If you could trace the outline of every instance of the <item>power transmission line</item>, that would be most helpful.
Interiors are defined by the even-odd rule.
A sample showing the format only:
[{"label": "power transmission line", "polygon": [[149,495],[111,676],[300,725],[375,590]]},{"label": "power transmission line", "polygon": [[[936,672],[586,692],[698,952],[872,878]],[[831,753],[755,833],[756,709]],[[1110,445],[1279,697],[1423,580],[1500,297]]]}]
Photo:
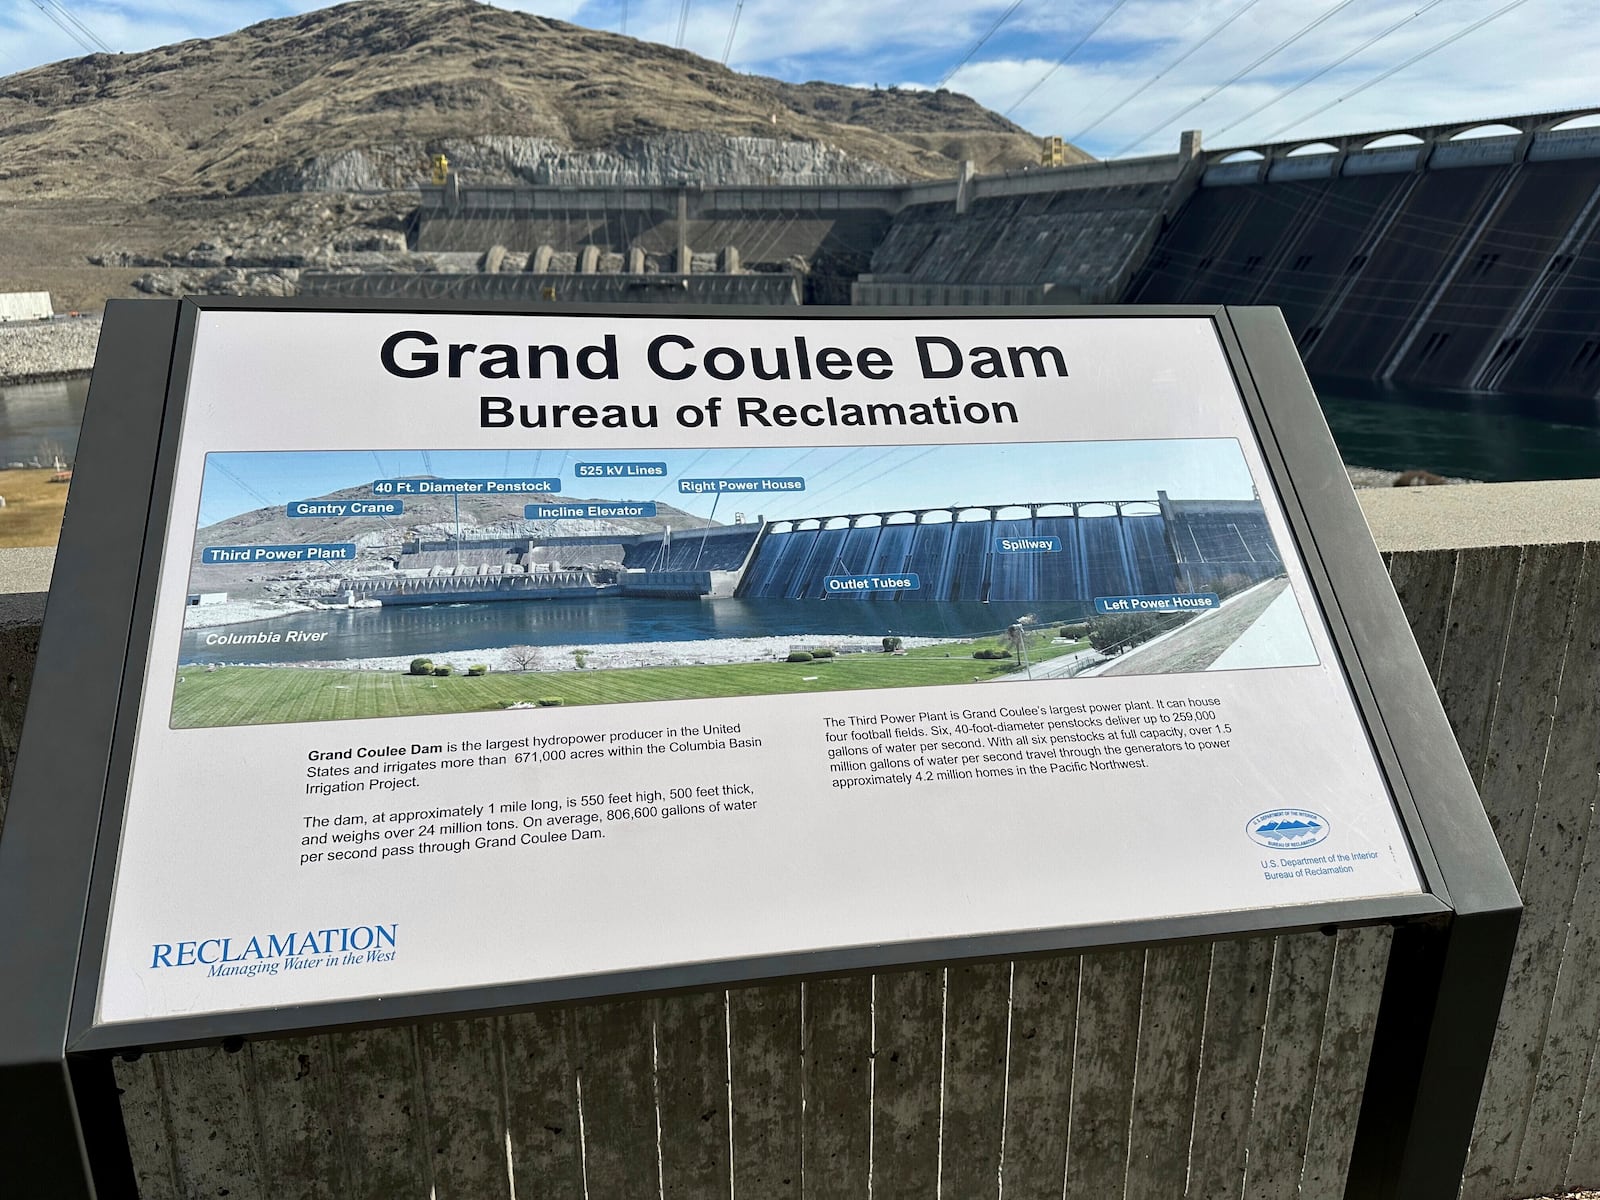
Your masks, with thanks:
[{"label": "power transmission line", "polygon": [[112,53],[111,47],[81,20],[57,0],[47,0],[47,3],[87,37],[102,51],[106,53]]},{"label": "power transmission line", "polygon": [[213,467],[251,497],[259,501],[262,507],[271,508],[276,506],[274,501],[269,500],[259,491],[242,479],[222,462],[219,456],[212,455],[209,460],[208,467]]},{"label": "power transmission line", "polygon": [[1060,58],[1016,101],[1001,115],[1008,116],[1035,93],[1057,70],[1074,56],[1125,4],[1128,0],[1117,0],[1103,16],[1098,23],[1085,34]]},{"label": "power transmission line", "polygon": [[1013,2],[982,37],[971,47],[958,63],[943,75],[934,86],[936,90],[945,86],[956,73],[969,62],[972,58],[1010,18],[1020,6],[1023,0],[1013,0]]},{"label": "power transmission line", "polygon": [[1171,71],[1186,61],[1230,26],[1260,0],[1246,0],[1245,3],[1177,58],[1114,106],[1088,125],[1070,136],[1069,140],[1076,143],[1085,135],[1114,115]]},{"label": "power transmission line", "polygon": [[33,0],[34,5],[49,19],[81,48],[88,53],[92,54],[97,52],[97,47],[81,33],[75,29],[60,15],[42,0]]},{"label": "power transmission line", "polygon": [[675,47],[683,48],[691,0],[682,0],[675,42]]},{"label": "power transmission line", "polygon": [[1316,29],[1349,6],[1355,0],[1340,0],[1334,6],[1221,83],[1193,102],[1117,151],[1113,157],[1125,154],[1198,107]]},{"label": "power transmission line", "polygon": [[737,0],[721,60],[722,65],[726,66],[730,56],[743,6],[744,0]]},{"label": "power transmission line", "polygon": [[1220,136],[1343,64],[1438,5],[1443,0],[1430,0],[1424,5],[1310,76],[1281,91],[1265,102],[1214,132],[1211,136]]},{"label": "power transmission line", "polygon": [[620,34],[626,35],[628,12],[628,0],[622,0],[621,11]]},{"label": "power transmission line", "polygon": [[1511,0],[1511,2],[1485,17],[1436,43],[1427,49],[1362,84],[1334,100],[1278,129],[1268,136],[1266,140],[1274,139],[1287,130],[1310,119],[1419,62],[1467,35],[1521,6],[1528,0]]},{"label": "power transmission line", "polygon": [[59,28],[64,32],[81,48],[90,54],[95,53],[95,48],[80,35],[67,25],[51,10],[40,0],[33,0],[34,4]]}]

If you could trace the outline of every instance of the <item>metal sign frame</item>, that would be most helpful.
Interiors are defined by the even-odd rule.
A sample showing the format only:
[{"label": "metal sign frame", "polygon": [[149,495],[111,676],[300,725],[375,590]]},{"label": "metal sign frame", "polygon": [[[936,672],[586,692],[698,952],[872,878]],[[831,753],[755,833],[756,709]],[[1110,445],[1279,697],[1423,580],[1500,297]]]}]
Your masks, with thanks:
[{"label": "metal sign frame", "polygon": [[[951,309],[803,308],[781,314],[787,320],[922,318],[1205,318],[1213,323],[1426,888],[1420,895],[801,953],[526,983],[99,1026],[93,1020],[159,567],[198,316],[208,310],[446,313],[518,313],[512,305],[203,299],[109,302],[80,440],[72,502],[65,519],[0,854],[0,992],[0,1161],[38,1195],[117,1197],[137,1194],[110,1063],[115,1053],[516,1009],[628,993],[655,993],[932,963],[1392,923],[1396,929],[1348,1181],[1347,1197],[1453,1198],[1458,1189],[1522,906],[1282,318],[1276,309],[1209,306]],[[634,305],[551,305],[538,313],[627,317],[650,315]],[[769,308],[686,306],[672,309],[684,319],[775,316]]]}]

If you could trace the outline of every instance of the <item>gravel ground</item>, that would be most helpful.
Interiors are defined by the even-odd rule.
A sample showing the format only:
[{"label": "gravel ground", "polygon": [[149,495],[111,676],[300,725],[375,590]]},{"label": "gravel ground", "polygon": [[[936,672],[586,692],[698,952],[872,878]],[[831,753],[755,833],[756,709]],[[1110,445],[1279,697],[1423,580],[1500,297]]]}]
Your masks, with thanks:
[{"label": "gravel ground", "polygon": [[[1346,470],[1355,489],[1392,487],[1395,480],[1402,472],[1346,465]],[[1445,484],[1467,484],[1479,482],[1474,480],[1449,477],[1442,477]]]},{"label": "gravel ground", "polygon": [[101,317],[65,318],[57,321],[0,324],[0,385],[45,380],[89,373],[92,367],[101,327]]},{"label": "gravel ground", "polygon": [[224,603],[189,607],[185,609],[183,626],[186,630],[217,627],[279,617],[313,610],[312,606],[271,600],[231,600]]}]

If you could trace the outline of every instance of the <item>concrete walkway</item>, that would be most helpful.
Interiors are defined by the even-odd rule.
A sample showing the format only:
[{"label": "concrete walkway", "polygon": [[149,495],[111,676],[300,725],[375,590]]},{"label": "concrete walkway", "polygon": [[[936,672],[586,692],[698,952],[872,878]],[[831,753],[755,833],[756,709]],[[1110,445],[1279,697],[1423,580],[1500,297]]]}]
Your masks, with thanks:
[{"label": "concrete walkway", "polygon": [[1317,656],[1292,589],[1286,588],[1238,639],[1205,669],[1211,671],[1316,664]]},{"label": "concrete walkway", "polygon": [[1033,664],[1028,668],[991,678],[985,682],[1006,682],[1068,677],[1073,674],[1073,667],[1085,660],[1093,660],[1099,657],[1098,652],[1091,648],[1086,648]]}]

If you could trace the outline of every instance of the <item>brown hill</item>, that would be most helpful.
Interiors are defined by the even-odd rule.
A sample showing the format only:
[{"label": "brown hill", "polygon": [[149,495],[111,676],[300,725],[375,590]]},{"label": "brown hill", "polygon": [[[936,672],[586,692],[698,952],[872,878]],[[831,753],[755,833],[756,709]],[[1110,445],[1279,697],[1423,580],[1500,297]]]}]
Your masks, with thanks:
[{"label": "brown hill", "polygon": [[[523,520],[524,505],[538,496],[462,496],[458,503],[450,496],[406,497],[404,518],[345,517],[289,518],[283,505],[272,505],[240,513],[197,529],[195,545],[196,562],[206,547],[238,543],[358,542],[364,545],[398,544],[406,532],[421,530],[428,537],[444,537],[453,528],[457,515],[469,531],[476,529],[481,537],[492,526],[496,536],[526,536],[536,527]],[[602,520],[562,520],[555,532],[562,536],[659,533],[664,526],[679,531],[721,526],[721,522],[702,518],[664,502],[657,502],[655,518],[610,518]],[[368,483],[303,498],[310,501],[371,499],[374,493]],[[576,504],[608,499],[602,496],[560,496],[553,499]],[[549,534],[547,526],[537,527]]]},{"label": "brown hill", "polygon": [[223,195],[341,184],[339,170],[305,173],[306,164],[343,163],[356,151],[361,183],[404,187],[426,176],[426,154],[456,139],[488,139],[503,153],[505,139],[622,156],[648,153],[651,138],[677,134],[808,143],[886,177],[948,176],[964,156],[988,171],[1035,162],[1037,141],[1019,127],[957,93],[845,88],[823,83],[792,84],[736,73],[689,52],[464,0],[362,0],[296,17],[267,21],[229,35],[124,55],[91,55],[0,78],[0,199],[105,198],[124,202],[176,195]]}]

